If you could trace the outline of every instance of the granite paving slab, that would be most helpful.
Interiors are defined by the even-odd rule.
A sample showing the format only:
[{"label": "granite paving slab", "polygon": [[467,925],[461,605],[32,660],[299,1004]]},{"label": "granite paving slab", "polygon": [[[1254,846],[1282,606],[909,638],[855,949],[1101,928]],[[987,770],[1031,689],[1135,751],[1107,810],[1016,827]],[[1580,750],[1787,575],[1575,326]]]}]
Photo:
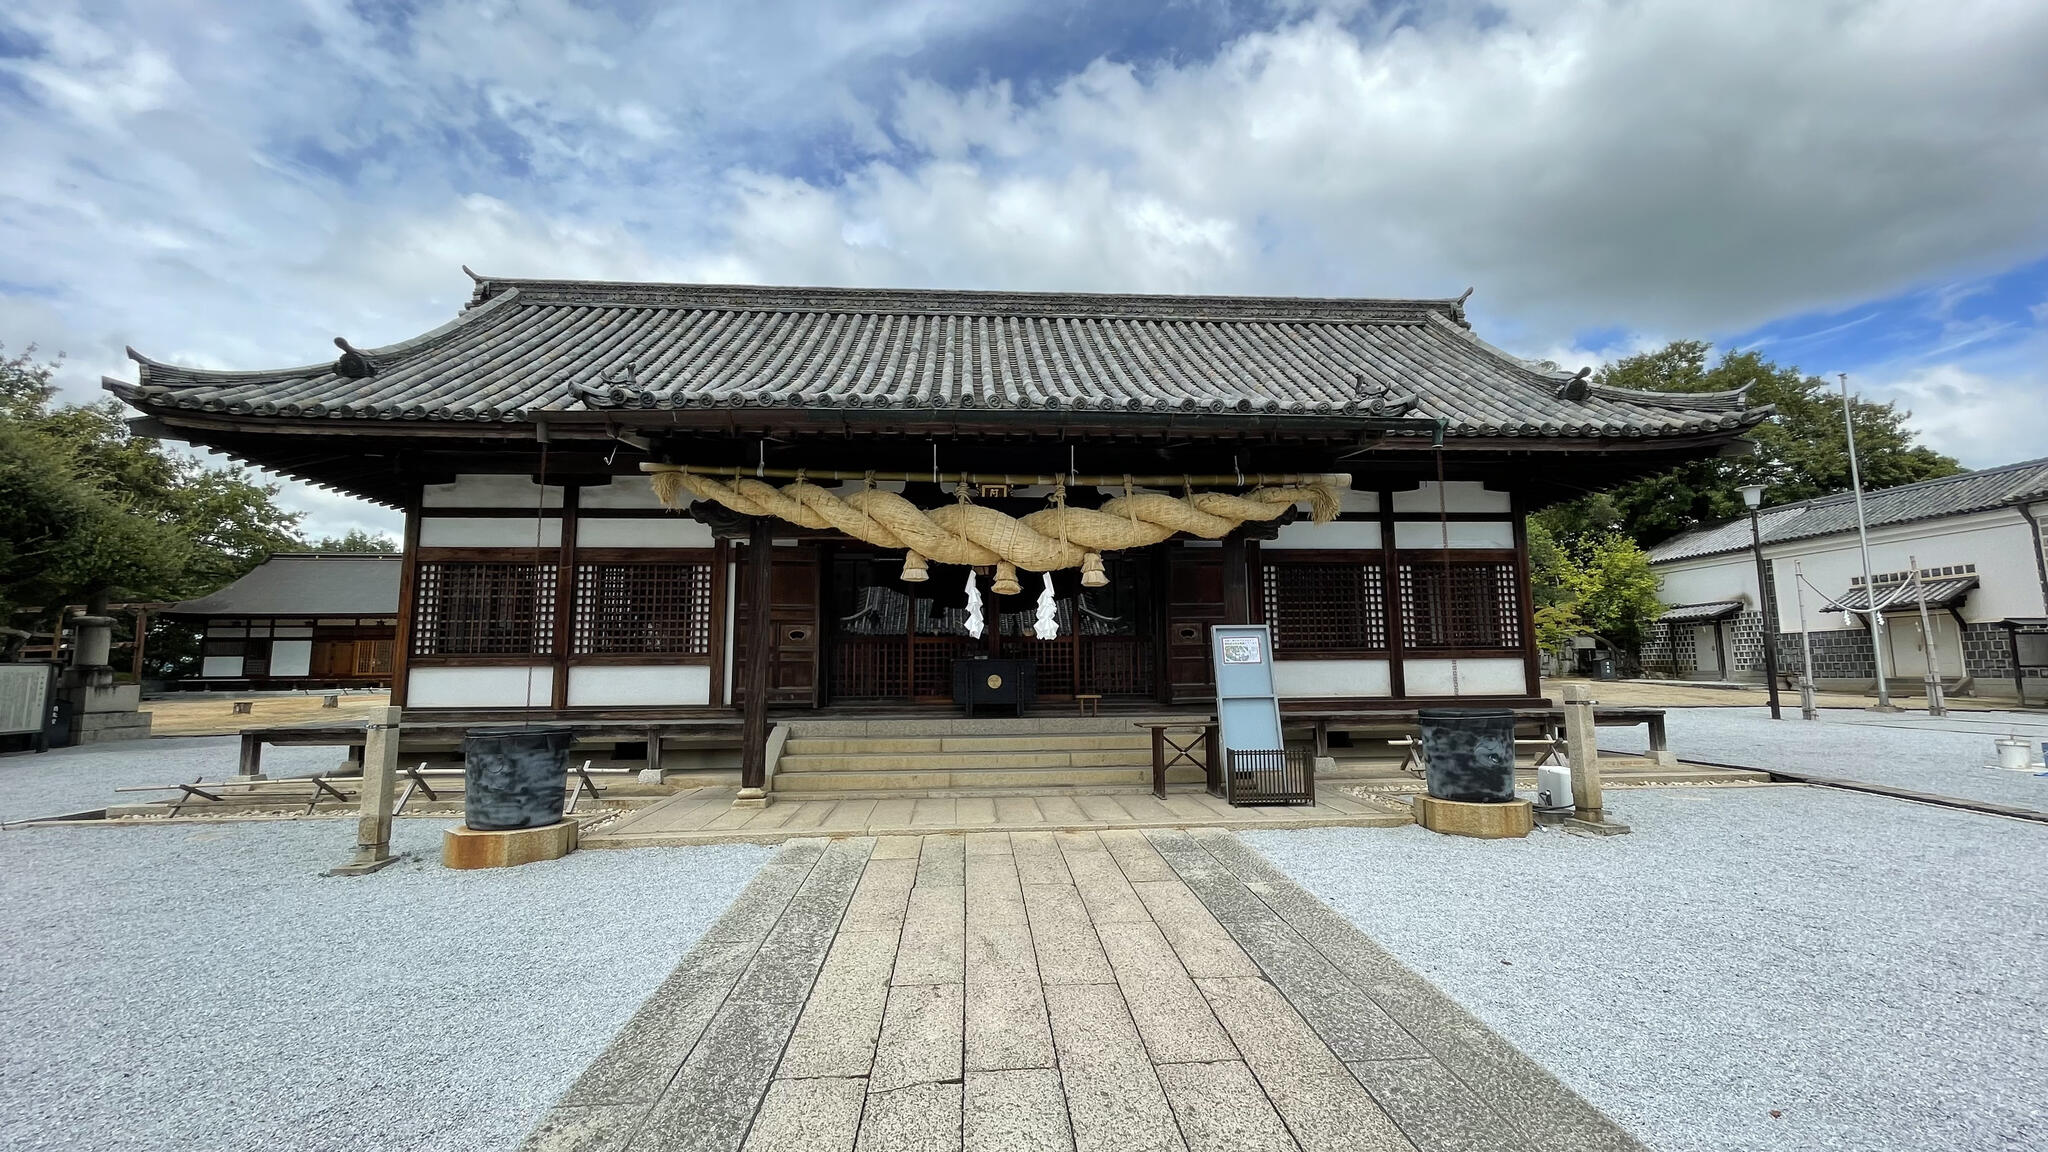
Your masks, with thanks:
[{"label": "granite paving slab", "polygon": [[1155,830],[1143,833],[1045,832],[797,840],[781,851],[529,1137],[529,1152],[972,1149],[1072,1152],[1376,1149],[1423,1152],[1638,1148],[1628,1135],[1228,833]]}]

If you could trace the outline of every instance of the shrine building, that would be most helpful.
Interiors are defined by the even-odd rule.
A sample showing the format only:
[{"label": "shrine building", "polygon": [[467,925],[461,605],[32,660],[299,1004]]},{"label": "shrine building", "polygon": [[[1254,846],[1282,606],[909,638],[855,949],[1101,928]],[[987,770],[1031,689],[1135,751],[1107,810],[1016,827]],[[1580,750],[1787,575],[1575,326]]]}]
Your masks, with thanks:
[{"label": "shrine building", "polygon": [[185,369],[132,352],[138,379],[104,384],[143,415],[137,431],[225,453],[283,475],[404,511],[405,528],[391,691],[408,715],[459,719],[954,715],[955,661],[977,655],[1022,662],[1034,673],[1033,711],[1072,714],[1077,697],[1108,711],[1199,708],[1213,695],[1208,626],[1232,621],[1268,624],[1282,707],[1410,708],[1425,703],[1539,703],[1524,516],[1542,505],[1727,450],[1769,413],[1735,393],[1660,394],[1618,389],[1504,353],[1475,336],[1459,299],[1374,300],[794,288],[508,279],[474,276],[474,296],[459,317],[416,338],[300,367],[239,371]]}]

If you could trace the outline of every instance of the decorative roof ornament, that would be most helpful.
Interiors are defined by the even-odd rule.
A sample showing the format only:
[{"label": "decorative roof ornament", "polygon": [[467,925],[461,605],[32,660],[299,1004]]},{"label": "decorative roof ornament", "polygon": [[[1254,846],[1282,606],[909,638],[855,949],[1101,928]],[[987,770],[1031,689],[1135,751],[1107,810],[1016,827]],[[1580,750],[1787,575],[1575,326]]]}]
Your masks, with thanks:
[{"label": "decorative roof ornament", "polygon": [[637,361],[627,361],[606,372],[597,384],[570,382],[570,391],[580,397],[591,407],[608,408],[632,407],[651,408],[656,404],[650,391],[637,385]]},{"label": "decorative roof ornament", "polygon": [[1593,386],[1590,380],[1593,369],[1589,366],[1584,366],[1575,375],[1561,384],[1556,393],[1558,398],[1574,402],[1583,402],[1592,395]]},{"label": "decorative roof ornament", "polygon": [[348,379],[364,379],[376,375],[379,366],[368,355],[352,347],[344,338],[337,336],[333,342],[344,353],[336,362],[333,369],[336,374]]},{"label": "decorative roof ornament", "polygon": [[1417,403],[1417,397],[1409,394],[1392,395],[1387,384],[1369,381],[1361,374],[1354,377],[1354,395],[1344,406],[1345,410],[1376,416],[1401,416],[1410,411]]},{"label": "decorative roof ornament", "polygon": [[1471,326],[1466,318],[1465,305],[1468,299],[1473,295],[1475,288],[1470,286],[1452,302],[1451,314],[1453,321],[1460,326],[1469,330]]}]

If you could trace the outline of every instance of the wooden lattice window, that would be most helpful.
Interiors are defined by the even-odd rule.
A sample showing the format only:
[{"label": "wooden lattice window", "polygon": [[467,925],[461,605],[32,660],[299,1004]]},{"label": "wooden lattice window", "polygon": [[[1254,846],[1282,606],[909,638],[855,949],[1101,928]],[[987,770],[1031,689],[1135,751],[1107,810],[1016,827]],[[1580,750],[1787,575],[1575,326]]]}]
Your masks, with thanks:
[{"label": "wooden lattice window", "polygon": [[1403,561],[1400,567],[1401,617],[1404,643],[1408,649],[1520,649],[1522,638],[1515,564],[1509,561],[1454,561],[1447,565],[1433,560]]},{"label": "wooden lattice window", "polygon": [[607,562],[579,564],[576,568],[572,631],[574,655],[640,654],[709,657],[714,616],[712,565],[697,563]]},{"label": "wooden lattice window", "polygon": [[489,561],[421,561],[416,567],[415,616],[412,652],[416,656],[543,655],[552,654],[556,572],[553,564]]},{"label": "wooden lattice window", "polygon": [[1262,569],[1262,604],[1265,622],[1271,627],[1276,655],[1341,654],[1384,651],[1388,648],[1382,575],[1379,564],[1353,561],[1266,559]]},{"label": "wooden lattice window", "polygon": [[387,639],[360,639],[353,642],[353,673],[357,676],[388,676],[392,674],[394,642]]}]

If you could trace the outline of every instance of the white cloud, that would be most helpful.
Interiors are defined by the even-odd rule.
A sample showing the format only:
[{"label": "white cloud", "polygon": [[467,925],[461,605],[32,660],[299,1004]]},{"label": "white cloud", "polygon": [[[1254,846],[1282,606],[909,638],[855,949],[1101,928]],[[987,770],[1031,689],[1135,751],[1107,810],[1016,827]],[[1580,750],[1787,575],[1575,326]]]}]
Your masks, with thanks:
[{"label": "white cloud", "polygon": [[1972,360],[1947,360],[1897,373],[1879,371],[1867,377],[1851,376],[1851,387],[1861,394],[1895,402],[1913,413],[1912,423],[1928,446],[1955,457],[1967,467],[1979,468],[2048,456],[2040,435],[2040,421],[2023,415],[2039,412],[2048,393],[2048,338],[2037,338],[1995,356]]},{"label": "white cloud", "polygon": [[[999,56],[1008,20],[1050,18],[1037,5],[899,0],[859,14],[805,0],[623,14],[560,0],[482,4],[427,1],[379,24],[343,0],[191,10],[135,0],[100,17],[6,15],[41,54],[0,58],[0,249],[16,255],[0,278],[0,339],[71,351],[66,386],[81,395],[102,371],[125,373],[120,344],[196,364],[253,367],[324,359],[337,333],[364,347],[408,337],[450,318],[469,294],[458,264],[492,274],[1183,292],[1450,295],[1472,284],[1482,333],[1516,351],[1574,366],[1682,336],[1707,335],[2014,265],[2048,252],[2048,153],[2039,147],[2048,108],[2048,6],[2017,0],[1853,0],[1829,6],[1746,0],[1452,2],[1294,12],[1199,59],[1100,59],[1072,73],[950,87],[921,69],[920,51]],[[1940,436],[2003,431],[1995,405],[2045,382],[1984,352],[2013,334],[1956,328],[1939,365],[1891,382]]]}]

